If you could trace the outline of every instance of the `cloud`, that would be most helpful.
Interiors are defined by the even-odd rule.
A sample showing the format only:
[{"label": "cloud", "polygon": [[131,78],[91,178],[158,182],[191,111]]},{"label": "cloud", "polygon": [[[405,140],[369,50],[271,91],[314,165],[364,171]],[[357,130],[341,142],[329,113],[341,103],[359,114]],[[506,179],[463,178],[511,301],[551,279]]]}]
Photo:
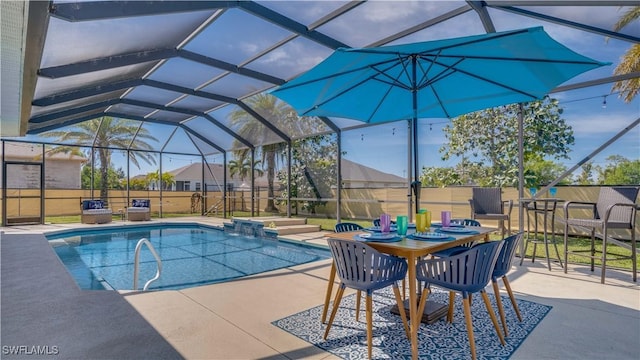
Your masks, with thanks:
[{"label": "cloud", "polygon": [[589,115],[577,114],[565,116],[567,123],[572,126],[574,133],[574,137],[578,138],[579,137],[592,135],[596,134],[603,137],[612,136],[631,124],[635,119],[629,117],[629,113],[620,111],[614,112],[603,111],[601,114],[597,114],[593,113]]}]

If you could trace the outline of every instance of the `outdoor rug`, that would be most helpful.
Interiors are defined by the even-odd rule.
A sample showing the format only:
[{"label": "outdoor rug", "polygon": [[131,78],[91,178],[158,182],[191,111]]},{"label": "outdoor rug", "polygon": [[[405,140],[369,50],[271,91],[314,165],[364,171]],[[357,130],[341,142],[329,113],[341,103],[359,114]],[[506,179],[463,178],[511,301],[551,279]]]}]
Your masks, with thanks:
[{"label": "outdoor rug", "polygon": [[[272,324],[324,350],[344,359],[367,359],[366,323],[364,295],[361,302],[360,322],[355,321],[355,294],[344,296],[326,341],[322,338],[327,325],[321,323],[322,305],[298,313],[273,322]],[[508,359],[549,312],[552,307],[528,301],[517,299],[523,320],[519,322],[508,297],[503,296],[502,300],[505,311],[509,336],[505,338],[506,346],[501,345],[480,295],[474,293],[471,310],[472,314],[477,355],[477,359]],[[465,359],[471,357],[461,298],[459,293],[456,297],[454,320],[452,324],[446,322],[446,317],[429,325],[421,324],[418,338],[420,359]],[[373,299],[373,359],[411,359],[410,342],[406,336],[399,316],[391,313],[390,309],[396,304],[392,289],[388,288],[374,292]],[[428,300],[448,304],[448,293],[434,288]],[[494,296],[489,294],[494,311],[500,323]],[[327,320],[330,315],[330,307]]]}]

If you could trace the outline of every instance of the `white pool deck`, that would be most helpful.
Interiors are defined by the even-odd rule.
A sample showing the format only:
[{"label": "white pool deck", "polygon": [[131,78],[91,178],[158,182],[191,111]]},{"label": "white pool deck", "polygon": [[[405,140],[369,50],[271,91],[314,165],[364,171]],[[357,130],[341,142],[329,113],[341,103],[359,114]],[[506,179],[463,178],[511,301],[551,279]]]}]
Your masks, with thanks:
[{"label": "white pool deck", "polygon": [[[58,339],[59,353],[55,358],[62,359],[83,355],[87,358],[150,358],[221,359],[332,359],[336,357],[272,325],[273,321],[323,303],[331,260],[326,260],[270,272],[235,281],[174,291],[134,292],[114,292],[67,290],[79,297],[90,297],[98,304],[105,301],[96,299],[109,297],[123,319],[120,323],[95,323],[96,320],[76,315],[65,323],[64,310],[54,313],[56,300],[75,308],[83,303],[65,303],[66,298],[32,301],[25,305],[13,297],[27,295],[31,289],[16,277],[22,276],[18,266],[30,267],[33,276],[43,264],[43,259],[31,259],[27,256],[11,266],[18,249],[11,253],[8,244],[23,244],[17,239],[48,231],[87,226],[79,224],[67,225],[47,225],[0,228],[4,233],[0,248],[2,255],[2,345],[41,345],[42,339]],[[512,359],[640,359],[640,287],[632,281],[630,272],[608,270],[606,284],[600,284],[599,267],[592,274],[587,266],[569,264],[568,275],[556,264],[548,271],[544,258],[532,263],[528,258],[522,266],[514,265],[508,276],[516,297],[552,306],[552,310],[513,354]],[[77,337],[67,344],[65,339],[82,331],[95,331],[96,326],[105,332],[104,341],[96,335],[84,345]],[[326,231],[285,237],[309,243],[326,244]],[[221,226],[222,219],[196,217],[165,220],[169,222],[199,222]],[[45,279],[51,274],[42,274],[52,291],[63,292],[54,282],[70,280],[64,276]],[[36,324],[57,321],[63,326],[56,326],[57,336],[50,337],[52,328]],[[23,306],[30,307],[29,314],[42,308],[42,316],[26,316]],[[135,326],[128,326],[125,319],[129,312]],[[50,258],[45,250],[42,257],[55,262],[55,255]],[[114,328],[124,333],[117,336],[109,328]],[[134,331],[135,335],[127,336],[126,331]],[[16,344],[19,335],[23,344]],[[14,358],[5,354],[1,358]],[[121,221],[111,225],[123,225]]]}]

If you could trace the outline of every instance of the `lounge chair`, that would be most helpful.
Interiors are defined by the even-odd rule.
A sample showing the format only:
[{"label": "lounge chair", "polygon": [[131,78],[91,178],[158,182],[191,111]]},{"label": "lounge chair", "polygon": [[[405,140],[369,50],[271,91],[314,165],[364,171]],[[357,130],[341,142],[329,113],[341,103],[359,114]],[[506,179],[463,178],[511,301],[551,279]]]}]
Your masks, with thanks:
[{"label": "lounge chair", "polygon": [[83,200],[81,203],[81,223],[88,224],[97,224],[108,223],[112,221],[112,210],[107,208],[105,203],[101,200]]},{"label": "lounge chair", "polygon": [[132,199],[132,206],[127,208],[127,219],[130,221],[150,221],[150,199]]}]

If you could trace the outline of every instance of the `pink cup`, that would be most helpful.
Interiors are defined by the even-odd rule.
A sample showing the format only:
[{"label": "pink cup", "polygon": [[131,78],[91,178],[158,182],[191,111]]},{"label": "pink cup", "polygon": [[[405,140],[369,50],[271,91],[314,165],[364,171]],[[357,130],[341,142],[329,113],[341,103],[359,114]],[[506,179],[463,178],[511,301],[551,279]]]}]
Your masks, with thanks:
[{"label": "pink cup", "polygon": [[450,226],[451,216],[451,212],[449,211],[442,211],[441,214],[441,222],[443,227],[448,227]]},{"label": "pink cup", "polygon": [[390,214],[381,214],[380,219],[380,225],[382,233],[388,233],[390,232],[390,228],[391,218]]}]

